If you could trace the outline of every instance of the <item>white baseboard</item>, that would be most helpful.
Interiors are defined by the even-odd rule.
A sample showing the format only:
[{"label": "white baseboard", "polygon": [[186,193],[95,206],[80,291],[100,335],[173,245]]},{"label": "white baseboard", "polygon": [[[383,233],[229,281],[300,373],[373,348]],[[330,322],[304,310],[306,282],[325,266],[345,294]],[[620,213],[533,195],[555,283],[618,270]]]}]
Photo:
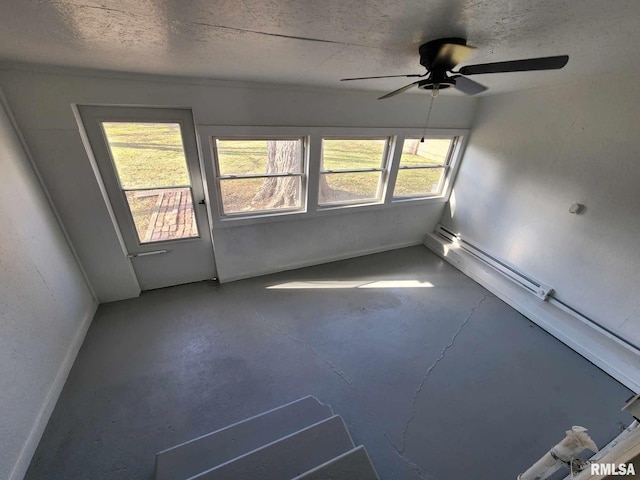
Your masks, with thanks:
[{"label": "white baseboard", "polygon": [[548,301],[542,300],[516,284],[493,268],[477,259],[436,234],[430,234],[425,237],[425,246],[449,263],[478,283],[542,328],[597,366],[634,392],[640,392],[640,352],[630,345],[622,341],[591,322],[576,317]]},{"label": "white baseboard", "polygon": [[58,369],[56,376],[43,402],[43,404],[36,418],[29,434],[19,454],[16,462],[9,476],[8,480],[22,480],[25,475],[51,415],[65,383],[91,323],[97,310],[98,304],[95,300],[90,306],[85,315],[70,345],[66,355],[62,363]]},{"label": "white baseboard", "polygon": [[220,283],[225,283],[286,271],[338,261],[392,250],[414,246],[423,245],[422,241],[410,241],[362,250],[345,254],[337,255],[298,262],[293,263],[281,266],[273,267],[248,273],[242,273],[237,275],[223,276],[219,279]]}]

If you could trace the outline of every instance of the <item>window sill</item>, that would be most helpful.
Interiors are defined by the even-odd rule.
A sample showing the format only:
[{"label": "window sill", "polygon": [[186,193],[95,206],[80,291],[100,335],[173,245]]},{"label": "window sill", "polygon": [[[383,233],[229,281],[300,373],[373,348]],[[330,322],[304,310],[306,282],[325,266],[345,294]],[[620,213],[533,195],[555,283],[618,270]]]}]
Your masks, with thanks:
[{"label": "window sill", "polygon": [[260,224],[275,223],[296,220],[304,220],[342,214],[353,214],[384,210],[402,207],[417,206],[422,206],[432,204],[443,204],[447,202],[445,196],[441,195],[436,197],[426,197],[396,198],[392,201],[387,203],[379,202],[375,203],[351,205],[340,205],[324,207],[320,207],[315,211],[298,211],[237,217],[233,218],[226,217],[215,219],[213,226],[213,230],[241,227]]},{"label": "window sill", "polygon": [[297,210],[293,211],[268,213],[257,213],[253,215],[229,216],[219,217],[215,219],[213,226],[214,229],[219,228],[225,228],[238,227],[263,223],[269,223],[300,219],[300,217],[305,217],[309,213],[305,210]]},{"label": "window sill", "polygon": [[392,203],[401,203],[419,201],[428,201],[433,200],[444,199],[444,195],[441,193],[437,195],[427,196],[398,196],[392,198]]},{"label": "window sill", "polygon": [[374,198],[372,199],[363,199],[359,201],[357,200],[349,202],[338,202],[318,204],[317,209],[318,211],[322,210],[323,211],[335,210],[345,208],[356,208],[379,205],[383,204],[383,200]]}]

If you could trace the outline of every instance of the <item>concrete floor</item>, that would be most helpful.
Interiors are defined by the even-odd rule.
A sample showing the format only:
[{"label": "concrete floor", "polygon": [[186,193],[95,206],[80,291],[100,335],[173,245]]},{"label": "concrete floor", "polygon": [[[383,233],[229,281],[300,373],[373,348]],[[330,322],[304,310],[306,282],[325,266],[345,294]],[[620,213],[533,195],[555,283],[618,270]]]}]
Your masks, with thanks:
[{"label": "concrete floor", "polygon": [[[206,282],[146,292],[140,298],[101,305],[28,471],[26,479],[151,479],[155,452],[311,393],[344,417],[356,443],[365,444],[382,479],[514,479],[563,436],[563,431],[576,424],[587,426],[597,445],[604,446],[631,418],[618,411],[631,392],[423,247],[405,249],[222,285]],[[268,288],[280,285],[309,286],[324,288]],[[353,288],[365,282],[382,282],[366,288]],[[396,288],[389,288],[390,281],[401,281]]]}]

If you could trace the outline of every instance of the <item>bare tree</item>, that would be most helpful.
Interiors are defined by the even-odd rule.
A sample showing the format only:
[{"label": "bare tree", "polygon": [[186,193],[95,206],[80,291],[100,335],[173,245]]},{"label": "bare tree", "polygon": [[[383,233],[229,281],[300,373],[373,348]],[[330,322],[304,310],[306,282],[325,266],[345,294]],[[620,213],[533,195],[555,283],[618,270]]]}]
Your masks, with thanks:
[{"label": "bare tree", "polygon": [[[297,177],[273,177],[269,178],[265,178],[261,188],[252,200],[252,204],[260,204],[262,208],[268,209],[298,205],[299,201],[299,182]],[[279,141],[267,141],[267,166],[266,173],[270,174],[279,173],[295,172],[299,171],[300,165],[300,143],[297,141]]]},{"label": "bare tree", "polygon": [[[252,205],[265,209],[272,209],[282,207],[291,207],[298,206],[300,201],[299,177],[272,177],[265,178],[260,189],[252,200]],[[299,172],[301,159],[300,142],[295,140],[291,141],[279,140],[267,142],[267,164],[266,173],[270,174],[280,173]],[[320,186],[320,194],[326,193],[330,190],[325,179],[321,177]]]}]

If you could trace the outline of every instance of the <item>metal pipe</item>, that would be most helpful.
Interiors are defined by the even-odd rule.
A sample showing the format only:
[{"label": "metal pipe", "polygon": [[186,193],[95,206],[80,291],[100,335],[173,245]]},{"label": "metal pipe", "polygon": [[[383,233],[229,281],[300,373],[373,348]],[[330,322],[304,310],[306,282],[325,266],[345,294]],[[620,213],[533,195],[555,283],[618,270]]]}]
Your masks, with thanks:
[{"label": "metal pipe", "polygon": [[569,466],[579,453],[581,453],[585,448],[597,453],[598,448],[588,434],[586,428],[579,426],[573,426],[570,430],[566,431],[566,436],[547,453],[528,469],[517,477],[518,480],[546,480],[553,474],[563,466]]},{"label": "metal pipe", "polygon": [[[640,452],[640,424],[635,421],[617,437],[589,460],[593,463],[605,464],[609,463],[618,464],[631,462],[634,457]],[[574,476],[565,478],[565,480],[599,480],[606,477],[603,475],[591,475],[590,469],[586,469]]]}]

